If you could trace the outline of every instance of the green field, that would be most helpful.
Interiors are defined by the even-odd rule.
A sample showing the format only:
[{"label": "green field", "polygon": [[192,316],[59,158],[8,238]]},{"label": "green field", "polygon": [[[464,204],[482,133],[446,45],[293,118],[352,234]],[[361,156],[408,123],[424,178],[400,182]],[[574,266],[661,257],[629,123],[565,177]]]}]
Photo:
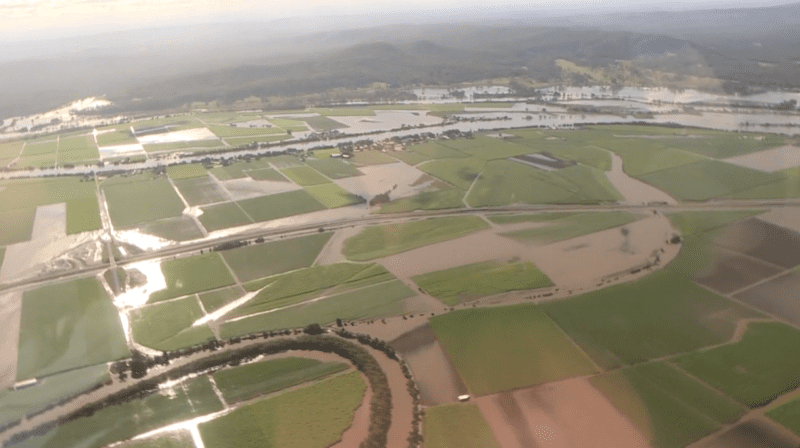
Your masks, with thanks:
[{"label": "green field", "polygon": [[532,151],[539,153],[544,152],[561,159],[574,161],[606,171],[610,170],[612,165],[611,157],[608,151],[602,148],[588,144],[580,139],[575,139],[576,131],[545,131],[532,134],[526,131],[514,130],[510,132],[522,138],[514,139],[514,143],[525,146],[530,147]]},{"label": "green field", "polygon": [[35,156],[22,157],[12,166],[18,168],[22,167],[45,168],[51,168],[55,167],[55,152],[50,154]]},{"label": "green field", "polygon": [[210,232],[254,223],[237,204],[233,202],[229,202],[201,208],[204,213],[197,218],[205,229]]},{"label": "green field", "polygon": [[278,155],[264,159],[269,162],[271,166],[280,169],[290,167],[304,166],[303,162],[297,157],[292,155]]},{"label": "green field", "polygon": [[3,389],[0,393],[0,426],[21,418],[31,413],[42,409],[51,404],[85,391],[98,384],[106,382],[110,377],[107,366],[101,363],[101,365],[72,370],[65,373],[53,375],[42,379],[33,387],[17,390],[9,390]]},{"label": "green field", "polygon": [[311,266],[333,233],[327,232],[296,238],[287,239],[271,242],[246,246],[221,252],[222,256],[241,282],[246,282],[306,267]]},{"label": "green field", "polygon": [[294,132],[299,131],[304,131],[308,129],[304,122],[300,120],[296,119],[278,118],[270,118],[269,120],[272,124],[285,130],[290,130]]},{"label": "green field", "polygon": [[480,396],[507,390],[536,385],[567,378],[596,373],[596,369],[586,355],[567,339],[552,320],[537,306],[530,304],[503,307],[459,310],[430,318],[430,324],[449,357],[473,394]]},{"label": "green field", "polygon": [[776,408],[771,409],[766,412],[766,415],[795,433],[795,434],[800,435],[800,399],[796,398]]},{"label": "green field", "polygon": [[534,152],[534,150],[527,146],[517,144],[493,137],[480,136],[470,139],[466,139],[448,140],[440,142],[440,144],[462,152],[486,161],[507,158],[517,156]]},{"label": "green field", "polygon": [[392,163],[396,163],[397,160],[384,153],[374,150],[369,150],[365,151],[355,152],[350,160],[357,165],[375,165]]},{"label": "green field", "polygon": [[185,178],[173,181],[173,183],[178,190],[185,201],[191,206],[197,206],[224,202],[229,200],[229,193],[214,180],[209,176],[204,173],[201,177],[197,177]]},{"label": "green field", "polygon": [[0,245],[4,246],[20,242],[30,241],[36,214],[36,208],[29,208],[27,209],[15,209],[0,212]]},{"label": "green field", "polygon": [[576,214],[576,212],[545,212],[547,213],[542,213],[523,215],[514,214],[502,215],[490,215],[486,217],[493,223],[502,225],[505,224],[513,224],[527,222],[545,222],[557,220],[570,217]]},{"label": "green field", "polygon": [[321,132],[344,128],[348,126],[329,118],[325,116],[317,116],[315,117],[303,117],[299,119],[305,122],[312,129],[317,132]]},{"label": "green field", "polygon": [[211,252],[205,254],[165,261],[161,263],[161,268],[166,280],[166,288],[162,290],[151,293],[149,302],[153,303],[194,293],[233,285],[235,281],[219,254]]},{"label": "green field", "polygon": [[437,298],[447,305],[453,306],[459,303],[470,301],[482,297],[517,290],[527,290],[552,286],[551,280],[532,263],[528,262],[503,263],[494,261],[486,261],[416,276],[413,281],[429,294]]},{"label": "green field", "polygon": [[307,159],[306,163],[313,168],[331,179],[338,179],[363,175],[360,171],[351,165],[340,160],[328,158],[323,158],[321,159]]},{"label": "green field", "polygon": [[23,146],[25,145],[25,141],[15,141],[13,142],[8,142],[0,143],[0,158],[5,159],[12,159],[18,157],[22,152]]},{"label": "green field", "polygon": [[0,245],[3,245],[2,238],[21,238],[27,234],[29,239],[30,232],[27,226],[33,222],[35,212],[34,208],[41,205],[46,205],[67,202],[67,233],[73,233],[100,228],[99,219],[99,207],[97,203],[97,196],[94,182],[83,182],[81,178],[71,177],[49,179],[21,180],[0,182],[0,221],[4,219],[2,215],[7,211],[27,208],[28,212],[18,211],[11,222],[0,222],[3,225],[0,231]]},{"label": "green field", "polygon": [[23,295],[20,324],[17,380],[47,375],[77,368],[95,365],[127,357],[129,353],[118,312],[100,283],[92,277],[26,291]]},{"label": "green field", "polygon": [[274,127],[266,128],[259,128],[239,127],[227,125],[209,125],[207,128],[217,136],[224,139],[231,137],[238,137],[259,136],[279,134],[285,133],[282,129]]},{"label": "green field", "polygon": [[205,446],[220,448],[250,448],[261,447],[326,448],[335,443],[352,423],[355,410],[361,405],[362,398],[366,390],[366,385],[357,372],[352,372],[240,408],[222,417],[199,425],[200,432]]},{"label": "green field", "polygon": [[433,159],[462,158],[470,157],[468,156],[470,155],[451,148],[437,141],[432,141],[407,147],[407,151],[411,151],[422,155],[428,158]]},{"label": "green field", "polygon": [[53,154],[57,153],[58,144],[58,140],[53,140],[46,142],[39,142],[35,143],[31,142],[28,142],[23,150],[22,155],[24,157],[39,156]]},{"label": "green field", "polygon": [[[506,205],[515,203],[546,204],[598,203],[620,201],[622,197],[611,184],[603,171],[593,167],[582,165],[577,165],[553,171],[545,171],[524,164],[506,160],[496,160],[488,163],[465,200],[473,207]],[[430,164],[422,165],[422,170]]]},{"label": "green field", "polygon": [[252,363],[218,371],[214,373],[214,381],[227,403],[236,403],[272,393],[310,381],[319,379],[347,369],[349,367],[346,363],[328,362],[324,363],[319,361],[307,358],[289,357]]},{"label": "green field", "polygon": [[396,254],[420,247],[465,236],[480,230],[489,228],[488,224],[479,217],[468,216],[466,217],[454,217],[436,218],[390,225],[368,227],[355,236],[345,241],[343,249],[344,255],[349,259],[355,261],[364,261]]},{"label": "green field", "polygon": [[704,161],[679,167],[657,171],[638,176],[642,180],[665,191],[675,198],[686,201],[702,201],[718,197],[735,195],[737,193],[780,180],[780,174],[767,173],[717,161]]},{"label": "green field", "polygon": [[782,146],[785,140],[783,136],[777,135],[728,132],[722,131],[702,130],[704,131],[691,131],[692,134],[703,138],[677,139],[670,140],[668,144],[672,148],[688,151],[708,157],[719,158],[727,158],[747,154],[772,148]]},{"label": "green field", "polygon": [[427,156],[412,150],[407,150],[403,151],[392,152],[391,156],[404,162],[410,165],[414,166],[426,161],[431,160],[431,158]]},{"label": "green field", "polygon": [[191,434],[185,430],[177,430],[138,440],[123,444],[120,448],[195,448],[195,446]]},{"label": "green field", "polygon": [[769,183],[733,193],[725,197],[736,199],[767,199],[800,198],[800,177],[784,174],[782,178],[775,182]]},{"label": "green field", "polygon": [[[635,215],[625,212],[599,212],[595,213],[574,213],[555,219],[544,219],[549,224],[545,227],[539,227],[500,234],[502,235],[526,243],[548,244],[625,225],[643,218],[641,215]],[[543,218],[550,218],[553,216],[543,216]]]},{"label": "green field", "polygon": [[244,295],[244,292],[240,286],[232,286],[231,287],[214,290],[201,293],[198,294],[199,299],[203,306],[206,312],[211,313],[219,309]]},{"label": "green field", "polygon": [[96,161],[99,157],[99,152],[92,135],[80,136],[60,139],[58,154],[57,158],[59,165],[70,164],[74,164],[78,162],[83,162]]},{"label": "green field", "polygon": [[280,171],[287,177],[296,183],[302,186],[310,186],[323,184],[332,182],[330,180],[311,167],[305,166],[299,166],[301,167],[285,168]]},{"label": "green field", "polygon": [[425,414],[423,434],[425,439],[424,448],[499,448],[500,446],[495,439],[491,429],[481,413],[479,407],[474,404],[450,404],[431,407],[427,409]]},{"label": "green field", "polygon": [[171,165],[166,168],[167,175],[173,180],[193,178],[198,177],[202,177],[207,175],[207,171],[203,165],[198,163],[193,164],[187,164]]},{"label": "green field", "polygon": [[207,377],[197,377],[185,381],[169,390],[121,404],[104,408],[90,417],[81,418],[59,426],[42,436],[35,436],[18,445],[22,448],[99,448],[166,426],[222,410],[222,405],[213,390]]},{"label": "green field", "polygon": [[356,195],[348,191],[336,184],[335,183],[326,184],[307,187],[306,191],[311,194],[314,198],[326,207],[330,209],[347,206],[364,202],[364,200]]},{"label": "green field", "polygon": [[404,310],[403,301],[415,293],[398,280],[343,293],[310,303],[291,307],[274,312],[257,315],[226,323],[221,327],[221,335],[225,338],[259,331],[292,328],[301,328],[313,323],[326,324],[333,322],[338,318],[345,320],[372,319],[382,317],[402,314]]},{"label": "green field", "polygon": [[444,159],[431,161],[418,166],[420,170],[447,182],[452,185],[463,190],[468,190],[483,169],[486,164],[484,160],[476,158],[457,158],[455,159]]},{"label": "green field", "polygon": [[797,374],[800,369],[800,331],[781,323],[750,323],[741,341],[705,351],[686,354],[675,358],[674,362],[697,377],[740,402],[751,407],[763,406],[782,394],[790,391],[798,387]]},{"label": "green field", "polygon": [[130,131],[118,130],[119,131],[107,132],[97,135],[97,144],[101,147],[123,145],[136,144],[139,142],[131,135]]},{"label": "green field", "polygon": [[163,351],[170,351],[202,343],[215,337],[207,325],[192,327],[193,323],[204,316],[196,297],[190,296],[178,300],[155,304],[134,310],[130,312],[130,317],[133,339],[138,343],[147,347]]},{"label": "green field", "polygon": [[462,208],[466,206],[463,202],[464,191],[456,188],[450,188],[445,190],[439,190],[425,191],[417,195],[392,201],[381,206],[379,213],[400,213],[409,212],[417,210],[436,210],[458,208]]},{"label": "green field", "polygon": [[75,234],[88,231],[98,230],[102,228],[102,222],[100,216],[99,205],[96,197],[86,197],[88,198],[76,199],[66,202],[67,217],[66,226],[66,234]]},{"label": "green field", "polygon": [[247,137],[229,137],[224,139],[226,143],[232,147],[247,145],[254,143],[269,143],[276,142],[284,140],[291,138],[291,135],[278,134],[278,135],[255,136]]},{"label": "green field", "polygon": [[651,359],[695,350],[702,347],[725,342],[733,335],[736,323],[740,318],[759,317],[759,314],[697,285],[681,275],[666,270],[662,270],[630,283],[613,286],[570,299],[546,303],[541,306],[600,366],[607,368],[635,364]]},{"label": "green field", "polygon": [[180,216],[185,206],[166,177],[161,177],[154,180],[102,186],[111,219],[115,226],[124,227],[135,225],[143,222],[172,217]]},{"label": "green field", "polygon": [[735,210],[731,211],[691,211],[672,213],[667,215],[674,226],[684,235],[690,235],[699,234],[706,231],[726,225],[732,222],[755,216],[764,212],[763,210]]},{"label": "green field", "polygon": [[267,221],[326,209],[325,207],[305,190],[297,190],[288,192],[259,197],[238,201],[239,205],[251,218],[257,222]]},{"label": "green field", "polygon": [[242,162],[238,162],[229,165],[214,167],[208,171],[215,176],[218,180],[223,181],[234,179],[239,179],[248,177],[244,170],[249,164]]},{"label": "green field", "polygon": [[271,168],[261,168],[263,169],[250,170],[245,173],[254,180],[261,181],[271,181],[284,182],[288,182],[290,181],[276,170]]}]

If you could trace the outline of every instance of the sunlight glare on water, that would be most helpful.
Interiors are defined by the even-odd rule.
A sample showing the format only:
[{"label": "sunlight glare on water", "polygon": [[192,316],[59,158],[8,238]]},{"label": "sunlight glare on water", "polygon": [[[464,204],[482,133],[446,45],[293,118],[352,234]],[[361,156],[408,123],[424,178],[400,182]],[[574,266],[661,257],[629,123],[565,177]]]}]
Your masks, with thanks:
[{"label": "sunlight glare on water", "polygon": [[166,281],[163,273],[160,267],[160,261],[146,261],[133,264],[128,267],[128,270],[135,269],[145,275],[146,279],[145,285],[129,290],[115,298],[115,303],[118,308],[136,308],[145,304],[152,293],[166,288]]}]

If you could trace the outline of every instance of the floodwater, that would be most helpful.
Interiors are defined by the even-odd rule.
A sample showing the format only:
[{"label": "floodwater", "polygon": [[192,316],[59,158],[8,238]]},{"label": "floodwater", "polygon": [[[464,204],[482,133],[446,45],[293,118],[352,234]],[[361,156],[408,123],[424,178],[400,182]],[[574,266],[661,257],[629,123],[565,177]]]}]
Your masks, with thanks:
[{"label": "floodwater", "polygon": [[433,125],[441,123],[443,119],[437,116],[429,115],[427,110],[411,111],[390,111],[376,110],[374,116],[335,116],[335,120],[348,126],[348,128],[338,130],[346,134],[362,133],[378,131],[387,131],[400,128],[404,125],[414,127],[421,125]]},{"label": "floodwater", "polygon": [[696,274],[694,280],[703,285],[725,294],[734,292],[761,280],[780,273],[780,269],[774,266],[740,254],[720,248],[711,250],[711,255],[713,260],[705,270]]},{"label": "floodwater", "polygon": [[612,169],[606,172],[607,177],[611,183],[620,193],[625,198],[624,202],[628,204],[645,204],[653,202],[663,202],[674,205],[678,202],[669,195],[655,187],[627,175],[624,171],[622,158],[615,153],[610,153],[612,160]]},{"label": "floodwater", "polygon": [[172,241],[152,235],[142,233],[138,230],[115,230],[114,233],[115,240],[135,246],[143,250],[157,250],[173,244]]},{"label": "floodwater", "polygon": [[800,147],[789,145],[761,151],[749,154],[729,158],[723,160],[726,162],[749,168],[766,172],[774,172],[783,170],[794,167],[800,166]]},{"label": "floodwater", "polygon": [[131,264],[127,266],[126,270],[137,270],[143,274],[146,278],[144,285],[131,289],[121,294],[114,298],[114,302],[118,309],[126,310],[138,308],[146,304],[151,293],[167,288],[165,277],[160,267],[161,261],[145,261]]},{"label": "floodwater", "polygon": [[258,181],[248,178],[243,178],[224,181],[219,182],[228,192],[233,200],[241,200],[271,194],[275,194],[297,190],[303,188],[292,182],[270,181]]},{"label": "floodwater", "polygon": [[156,134],[140,136],[137,138],[141,144],[151,144],[164,143],[181,142],[203,140],[216,140],[219,138],[207,128],[198,128],[196,129],[192,129]]},{"label": "floodwater", "polygon": [[717,244],[788,269],[800,265],[800,234],[755,218],[751,218],[746,220],[737,222],[727,226],[715,240]]},{"label": "floodwater", "polygon": [[734,296],[739,300],[766,312],[779,317],[796,325],[800,325],[800,276],[796,273],[791,272],[755,286]]},{"label": "floodwater", "polygon": [[144,155],[146,154],[142,145],[142,144],[137,143],[135,144],[130,144],[110,146],[103,147],[99,147],[100,158],[104,159],[116,157],[126,157]]},{"label": "floodwater", "polygon": [[363,197],[368,200],[379,194],[389,191],[391,200],[416,195],[434,184],[435,179],[414,167],[400,162],[388,164],[367,166],[358,168],[365,175],[333,180],[335,183],[352,193]]}]

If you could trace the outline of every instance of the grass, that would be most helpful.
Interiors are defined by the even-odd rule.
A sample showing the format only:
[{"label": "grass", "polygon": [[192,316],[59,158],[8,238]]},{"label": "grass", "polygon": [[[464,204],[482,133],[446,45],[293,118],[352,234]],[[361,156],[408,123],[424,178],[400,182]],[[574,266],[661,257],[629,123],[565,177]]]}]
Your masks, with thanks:
[{"label": "grass", "polygon": [[277,156],[272,156],[263,160],[268,161],[270,165],[278,169],[290,167],[304,166],[304,164],[298,157],[291,155],[279,155]]},{"label": "grass", "polygon": [[86,135],[82,136],[79,136],[67,138],[61,138],[59,141],[59,155],[63,152],[82,151],[90,149],[97,153],[97,148],[92,135]]},{"label": "grass", "polygon": [[15,158],[21,154],[25,141],[15,141],[13,142],[8,142],[0,143],[0,158],[7,159],[11,159]]},{"label": "grass", "polygon": [[266,135],[281,134],[285,133],[282,129],[273,127],[269,128],[259,128],[239,127],[227,125],[209,125],[208,129],[218,137],[225,139],[233,137],[261,136]]},{"label": "grass", "polygon": [[214,392],[208,378],[198,377],[187,380],[164,393],[157,393],[121,404],[104,408],[90,417],[80,418],[59,426],[42,436],[34,436],[21,446],[44,448],[61,448],[67,446],[74,448],[99,448],[166,426],[222,410],[222,405]]},{"label": "grass", "polygon": [[207,175],[207,171],[203,165],[198,163],[193,164],[187,164],[171,165],[166,168],[167,175],[174,180],[202,177]]},{"label": "grass", "polygon": [[120,131],[107,132],[97,135],[97,142],[98,146],[102,147],[123,145],[136,144],[139,142],[131,135],[130,131],[126,131],[118,130]]},{"label": "grass", "polygon": [[[541,170],[528,165],[507,160],[496,160],[488,163],[483,171],[477,179],[466,200],[473,207],[506,205],[516,203],[539,204],[550,204],[601,203],[618,201],[623,198],[611,184],[603,171],[593,167],[582,165],[577,165],[554,171]],[[423,169],[430,164],[422,165]]]},{"label": "grass", "polygon": [[443,145],[486,161],[490,160],[503,159],[535,152],[529,146],[520,145],[497,138],[479,136],[471,139],[446,140],[439,143]]},{"label": "grass", "polygon": [[233,202],[229,202],[210,206],[202,208],[203,214],[198,217],[198,219],[205,229],[210,232],[254,223],[237,204]]},{"label": "grass", "polygon": [[784,145],[784,137],[779,135],[738,133],[717,131],[705,131],[697,130],[689,133],[701,136],[705,138],[679,139],[667,140],[670,148],[680,149],[708,157],[719,158],[725,158],[752,153]]},{"label": "grass", "polygon": [[111,219],[115,226],[122,227],[130,226],[144,222],[160,219],[180,216],[185,206],[166,177],[161,177],[154,180],[112,185],[102,187],[104,192]]},{"label": "grass", "polygon": [[135,441],[122,445],[123,448],[195,448],[195,446],[191,434],[185,430],[176,430]]},{"label": "grass", "polygon": [[426,191],[413,196],[396,200],[381,206],[379,213],[401,213],[419,210],[435,210],[461,208],[465,207],[463,201],[464,191],[456,188],[450,188],[445,190],[440,190]]},{"label": "grass", "polygon": [[363,175],[361,172],[351,165],[340,160],[328,158],[324,158],[322,159],[307,159],[306,163],[326,176],[331,179],[338,179]]},{"label": "grass", "polygon": [[286,182],[290,181],[276,170],[271,168],[261,168],[263,169],[250,170],[245,173],[254,180],[259,181],[269,181]]},{"label": "grass", "polygon": [[717,161],[705,161],[670,169],[666,169],[639,176],[642,180],[663,190],[679,200],[688,201],[702,201],[723,196],[730,196],[742,191],[747,190],[779,180],[779,175],[767,173]]},{"label": "grass", "polygon": [[412,151],[415,153],[420,154],[430,159],[468,158],[469,154],[453,149],[437,141],[431,141],[424,143],[415,145],[408,147],[407,151]]},{"label": "grass", "polygon": [[234,286],[201,293],[198,294],[199,299],[203,306],[206,312],[211,313],[239,298],[244,294],[242,289],[238,286]]},{"label": "grass", "polygon": [[351,161],[358,165],[378,165],[383,164],[396,163],[397,160],[381,152],[373,150],[366,151],[354,152]]},{"label": "grass", "polygon": [[466,217],[450,217],[429,219],[382,226],[370,226],[344,242],[343,253],[349,260],[358,261],[364,261],[396,254],[420,247],[465,236],[480,230],[489,228],[488,224],[479,217],[468,216]]},{"label": "grass", "polygon": [[196,297],[190,296],[182,299],[151,305],[131,311],[130,317],[133,339],[138,343],[147,347],[163,351],[170,351],[202,343],[215,337],[207,325],[192,327],[193,323],[204,316]]},{"label": "grass", "polygon": [[240,179],[248,177],[244,170],[248,165],[245,163],[239,162],[224,166],[214,167],[208,171],[215,176],[218,180],[223,181],[234,179]]},{"label": "grass", "polygon": [[403,314],[404,310],[403,301],[414,295],[413,291],[399,281],[388,282],[332,296],[319,301],[307,303],[273,312],[246,317],[242,319],[225,323],[220,330],[223,338],[246,334],[260,331],[293,328],[301,328],[313,323],[326,324],[334,322],[337,318],[345,320],[373,319],[387,316]]},{"label": "grass", "polygon": [[301,166],[299,167],[287,168],[280,170],[284,175],[299,185],[304,186],[310,186],[323,184],[332,182],[330,180],[311,167],[305,166]]},{"label": "grass", "polygon": [[633,282],[614,286],[566,300],[542,304],[543,309],[601,366],[609,369],[625,364],[630,365],[665,356],[674,355],[725,342],[732,337],[736,323],[740,318],[761,317],[757,313],[699,286],[681,275],[665,270],[661,270]]},{"label": "grass", "polygon": [[476,158],[460,158],[458,159],[450,159],[434,160],[419,166],[418,169],[447,182],[452,185],[464,191],[468,190],[483,169],[486,163],[484,160]]},{"label": "grass", "polygon": [[404,162],[409,165],[414,166],[426,161],[431,160],[431,158],[423,154],[416,152],[412,150],[406,150],[404,151],[400,151],[392,152],[391,156]]},{"label": "grass", "polygon": [[267,221],[326,209],[325,207],[305,190],[297,190],[289,192],[258,197],[244,200],[238,202],[241,207],[251,218],[257,222]]},{"label": "grass", "polygon": [[36,208],[30,208],[26,209],[15,209],[0,212],[0,245],[4,246],[7,245],[21,242],[30,241],[36,214]]},{"label": "grass", "polygon": [[267,243],[251,245],[221,252],[222,256],[241,282],[246,282],[286,272],[311,266],[331,237],[333,233],[327,232],[296,238],[281,240]]},{"label": "grass", "polygon": [[24,292],[20,322],[19,349],[16,379],[20,380],[103,363],[127,357],[129,353],[117,310],[99,282],[93,277],[43,287]]},{"label": "grass", "polygon": [[215,139],[207,139],[205,140],[197,140],[173,142],[161,143],[152,143],[143,145],[143,149],[147,152],[150,153],[162,151],[169,151],[189,149],[196,149],[217,148],[226,146],[219,140]]},{"label": "grass", "polygon": [[674,226],[684,235],[690,235],[699,234],[706,231],[726,225],[732,222],[755,216],[764,212],[763,210],[734,210],[730,211],[691,211],[672,213],[667,215]]},{"label": "grass", "polygon": [[174,180],[173,183],[178,190],[185,201],[191,206],[197,206],[223,202],[228,201],[229,195],[217,182],[207,175],[203,173],[202,177],[193,177]]},{"label": "grass", "polygon": [[166,289],[150,293],[149,302],[157,302],[194,293],[233,285],[235,281],[219,254],[214,252],[161,262],[161,269],[166,279]]},{"label": "grass", "polygon": [[504,263],[493,261],[486,261],[416,276],[412,279],[424,290],[444,303],[451,306],[485,296],[516,290],[527,290],[552,286],[550,279],[530,262]]},{"label": "grass", "polygon": [[332,362],[325,363],[307,358],[290,357],[253,363],[222,370],[214,373],[214,380],[227,403],[236,403],[272,393],[291,387],[311,381],[316,380],[347,369],[348,365],[344,363]]},{"label": "grass", "polygon": [[0,182],[0,215],[10,210],[23,209],[28,209],[31,214],[28,218],[25,212],[19,212],[15,219],[19,219],[19,222],[5,222],[0,233],[0,240],[6,233],[20,235],[16,232],[25,232],[24,227],[30,218],[32,224],[34,210],[36,206],[67,202],[67,232],[77,232],[83,229],[98,228],[99,209],[90,202],[97,204],[97,196],[94,182],[83,182],[81,178],[70,177],[66,178],[23,180]]},{"label": "grass", "polygon": [[28,143],[23,150],[22,155],[24,157],[38,156],[54,154],[57,152],[58,144],[57,140],[52,140],[52,141],[37,143]]},{"label": "grass", "polygon": [[306,130],[307,128],[304,122],[300,120],[294,119],[281,118],[275,117],[277,118],[270,118],[269,121],[274,125],[278,127],[282,128],[286,130],[299,131]]},{"label": "grass", "polygon": [[347,126],[339,122],[329,118],[325,116],[317,116],[313,117],[307,117],[299,118],[303,121],[312,129],[317,132],[323,132],[347,127]]},{"label": "grass", "polygon": [[567,339],[550,318],[537,306],[530,304],[502,307],[459,310],[430,318],[430,324],[449,357],[473,394],[479,396],[534,385],[597,372],[589,358]]},{"label": "grass", "polygon": [[797,398],[778,407],[771,409],[766,412],[766,415],[775,421],[794,432],[796,434],[800,435],[800,399]]},{"label": "grass", "polygon": [[45,154],[47,155],[31,156],[22,157],[12,166],[17,167],[49,168],[53,168],[55,165],[55,153]]},{"label": "grass", "polygon": [[[635,215],[625,212],[599,212],[597,213],[573,213],[556,219],[546,220],[548,226],[521,230],[500,234],[502,235],[526,243],[548,244],[625,225],[643,218],[641,215]],[[551,216],[543,216],[543,218],[551,218]]]},{"label": "grass", "polygon": [[789,175],[785,175],[777,181],[769,183],[744,190],[732,193],[726,196],[727,198],[740,199],[769,199],[800,198],[800,178]]},{"label": "grass", "polygon": [[505,224],[513,224],[527,222],[547,222],[570,217],[577,213],[572,212],[551,212],[547,213],[543,213],[523,215],[491,215],[486,218],[493,223],[502,225]]},{"label": "grass", "polygon": [[495,439],[491,429],[481,413],[479,407],[474,404],[447,404],[428,408],[425,413],[423,431],[425,439],[424,448],[499,448],[500,446]]},{"label": "grass", "polygon": [[354,412],[361,404],[367,386],[358,372],[353,372],[289,392],[239,408],[230,413],[206,423],[200,423],[199,429],[205,446],[220,448],[250,448],[266,446],[304,448],[326,448],[339,440],[343,432],[352,424]]},{"label": "grass", "polygon": [[362,198],[348,191],[336,184],[335,183],[326,184],[307,187],[306,191],[312,195],[316,200],[329,209],[337,208],[365,202]]},{"label": "grass", "polygon": [[675,358],[674,362],[697,377],[736,400],[752,408],[765,405],[779,396],[798,387],[797,372],[800,368],[800,331],[781,323],[750,323],[741,341],[705,351],[691,353]]},{"label": "grass", "polygon": [[70,235],[90,231],[98,230],[102,228],[102,223],[97,198],[87,197],[89,198],[76,199],[66,202],[67,215],[66,226],[66,233]]},{"label": "grass", "polygon": [[0,425],[17,420],[31,413],[44,408],[49,405],[87,390],[98,384],[106,382],[110,377],[107,366],[101,363],[101,365],[78,369],[44,378],[33,387],[17,390],[0,390]]},{"label": "grass", "polygon": [[291,138],[291,135],[284,135],[279,134],[279,135],[256,136],[248,137],[231,137],[225,138],[225,142],[232,147],[236,147],[244,145],[248,145],[254,143],[269,143],[281,141]]}]

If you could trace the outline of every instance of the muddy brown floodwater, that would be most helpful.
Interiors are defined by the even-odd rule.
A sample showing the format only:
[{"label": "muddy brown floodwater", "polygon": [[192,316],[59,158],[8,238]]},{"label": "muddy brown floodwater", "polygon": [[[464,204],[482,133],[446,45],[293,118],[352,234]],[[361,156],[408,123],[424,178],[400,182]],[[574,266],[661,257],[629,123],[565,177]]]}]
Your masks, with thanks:
[{"label": "muddy brown floodwater", "polygon": [[746,220],[734,223],[725,228],[715,242],[729,248],[755,257],[770,263],[787,268],[791,268],[800,264],[800,234],[791,231],[779,226],[755,218],[751,218]]},{"label": "muddy brown floodwater", "polygon": [[402,355],[414,373],[420,391],[423,404],[429,406],[457,402],[457,396],[469,393],[468,389],[440,344],[432,328],[427,324],[402,335],[390,343],[393,348]]},{"label": "muddy brown floodwater", "polygon": [[783,428],[763,417],[746,420],[717,436],[706,439],[689,446],[689,448],[797,448],[800,443],[797,437],[790,434]]},{"label": "muddy brown floodwater", "polygon": [[726,294],[739,290],[758,281],[780,273],[782,270],[775,266],[735,252],[720,248],[715,248],[710,255],[714,258],[708,268],[694,276],[694,280],[719,292]]}]

